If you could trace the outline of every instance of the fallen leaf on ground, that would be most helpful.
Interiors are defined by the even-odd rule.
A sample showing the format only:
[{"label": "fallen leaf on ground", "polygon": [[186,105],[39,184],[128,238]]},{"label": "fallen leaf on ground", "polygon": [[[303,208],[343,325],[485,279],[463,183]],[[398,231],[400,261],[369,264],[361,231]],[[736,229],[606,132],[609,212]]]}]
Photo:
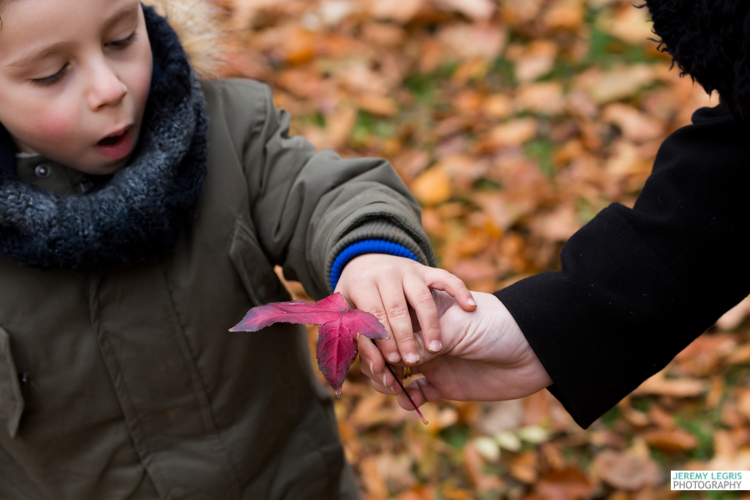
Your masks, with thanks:
[{"label": "fallen leaf on ground", "polygon": [[595,457],[593,464],[593,470],[604,481],[617,488],[630,491],[638,490],[648,485],[656,485],[661,479],[659,468],[653,460],[640,458],[629,452],[618,452],[610,450],[604,450]]},{"label": "fallen leaf on ground", "polygon": [[578,467],[570,467],[551,471],[540,478],[536,485],[537,491],[550,500],[574,500],[590,498],[593,492],[594,487],[584,473]]},{"label": "fallen leaf on ground", "polygon": [[484,462],[479,452],[475,447],[473,443],[469,442],[464,448],[464,453],[465,465],[468,476],[479,492],[488,492],[494,490],[499,490],[503,484],[499,478],[484,471]]},{"label": "fallen leaf on ground", "polygon": [[658,429],[647,431],[642,435],[647,443],[651,446],[667,452],[683,452],[691,450],[697,447],[698,443],[697,438],[680,427],[671,429]]},{"label": "fallen leaf on ground", "polygon": [[694,397],[705,393],[708,387],[706,382],[702,380],[685,378],[677,379],[666,379],[663,372],[659,372],[642,383],[632,394],[637,395],[649,394],[671,396],[681,398]]}]

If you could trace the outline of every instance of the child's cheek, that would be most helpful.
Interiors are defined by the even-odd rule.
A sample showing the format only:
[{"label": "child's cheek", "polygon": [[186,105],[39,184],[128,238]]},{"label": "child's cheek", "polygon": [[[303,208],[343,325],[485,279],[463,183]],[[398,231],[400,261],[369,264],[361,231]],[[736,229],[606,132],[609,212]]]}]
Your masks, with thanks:
[{"label": "child's cheek", "polygon": [[136,100],[138,107],[138,113],[141,117],[145,107],[149,93],[152,75],[152,69],[151,64],[142,64],[135,67],[130,78],[131,82],[129,87],[135,89],[136,96]]},{"label": "child's cheek", "polygon": [[48,112],[37,116],[32,122],[34,134],[39,139],[55,143],[67,143],[73,145],[68,142],[72,140],[76,130],[76,119],[73,113],[62,113]]}]

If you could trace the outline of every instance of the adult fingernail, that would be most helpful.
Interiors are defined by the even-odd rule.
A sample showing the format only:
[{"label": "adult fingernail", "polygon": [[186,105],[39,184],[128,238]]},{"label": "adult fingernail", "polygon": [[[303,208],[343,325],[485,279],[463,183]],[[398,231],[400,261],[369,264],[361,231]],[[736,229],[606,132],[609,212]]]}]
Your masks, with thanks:
[{"label": "adult fingernail", "polygon": [[442,343],[439,341],[435,340],[430,343],[430,350],[435,353],[440,351],[442,348]]},{"label": "adult fingernail", "polygon": [[393,393],[395,393],[395,390],[393,389],[393,385],[392,385],[387,388]]},{"label": "adult fingernail", "polygon": [[383,386],[388,387],[387,384],[386,375],[384,372],[383,377]]},{"label": "adult fingernail", "polygon": [[396,353],[391,353],[388,357],[388,358],[391,363],[395,363],[399,361],[400,361],[400,356]]},{"label": "adult fingernail", "polygon": [[477,305],[474,299],[473,298],[469,298],[467,302],[471,305],[474,306],[476,306]]},{"label": "adult fingernail", "polygon": [[418,363],[420,359],[419,355],[415,353],[411,353],[406,356],[406,361],[410,363]]},{"label": "adult fingernail", "polygon": [[372,374],[376,373],[374,371],[373,362],[371,361],[369,361],[369,366]]}]

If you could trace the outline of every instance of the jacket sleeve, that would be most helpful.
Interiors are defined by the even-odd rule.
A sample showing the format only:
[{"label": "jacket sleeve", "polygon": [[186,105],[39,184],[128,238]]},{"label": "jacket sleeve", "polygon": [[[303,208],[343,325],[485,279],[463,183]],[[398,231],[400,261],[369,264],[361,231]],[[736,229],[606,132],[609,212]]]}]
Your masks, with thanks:
[{"label": "jacket sleeve", "polygon": [[584,429],[654,373],[662,369],[679,352],[750,292],[750,266],[747,254],[750,243],[750,211],[747,200],[750,165],[749,129],[736,123],[722,107],[699,110],[693,117],[694,124],[675,131],[660,147],[652,173],[632,210],[616,203],[607,208],[570,238],[561,252],[561,271],[545,273],[523,280],[496,293],[497,297],[506,305],[554,382],[550,390]]},{"label": "jacket sleeve", "polygon": [[250,199],[250,210],[260,244],[271,262],[282,266],[286,278],[300,281],[311,296],[318,299],[331,293],[330,272],[336,257],[346,248],[359,241],[376,240],[395,243],[409,250],[422,263],[434,266],[435,260],[429,240],[422,229],[420,208],[389,163],[385,159],[367,158],[345,159],[331,150],[318,151],[303,137],[288,135],[290,116],[286,111],[274,108],[270,88],[257,82],[245,81],[258,105],[256,126],[246,141],[243,154]]}]

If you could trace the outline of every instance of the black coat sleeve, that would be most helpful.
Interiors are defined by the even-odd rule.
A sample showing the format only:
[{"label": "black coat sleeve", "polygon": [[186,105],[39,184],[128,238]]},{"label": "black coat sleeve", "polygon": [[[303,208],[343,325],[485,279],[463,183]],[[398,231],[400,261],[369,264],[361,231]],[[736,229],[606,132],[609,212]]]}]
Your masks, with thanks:
[{"label": "black coat sleeve", "polygon": [[632,210],[616,203],[608,207],[572,236],[561,251],[561,271],[543,273],[517,282],[495,294],[508,308],[554,382],[549,388],[582,428],[590,424],[662,367],[729,309],[750,293],[750,185],[750,128],[739,125],[723,107],[701,109],[693,115],[693,124],[675,131],[661,146],[651,174]]}]

